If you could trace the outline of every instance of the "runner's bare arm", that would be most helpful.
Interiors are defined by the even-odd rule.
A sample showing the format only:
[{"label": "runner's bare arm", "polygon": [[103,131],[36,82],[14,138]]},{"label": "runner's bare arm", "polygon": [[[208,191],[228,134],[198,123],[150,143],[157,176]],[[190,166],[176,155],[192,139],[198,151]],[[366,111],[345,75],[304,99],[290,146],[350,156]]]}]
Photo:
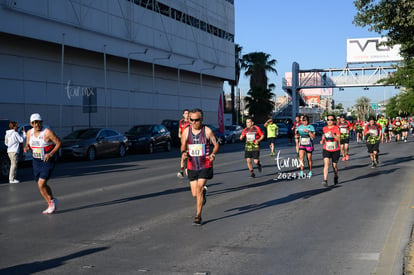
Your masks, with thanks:
[{"label": "runner's bare arm", "polygon": [[212,152],[209,157],[211,162],[212,161],[215,159],[215,156],[219,149],[219,143],[216,138],[212,130],[208,127],[206,127],[206,135],[207,137],[213,145],[214,146]]},{"label": "runner's bare arm", "polygon": [[27,153],[30,149],[30,136],[32,129],[31,129],[27,131],[26,136],[26,143],[24,148],[24,152]]},{"label": "runner's bare arm", "polygon": [[187,153],[187,142],[188,132],[190,128],[191,127],[185,127],[187,128],[183,129],[181,137],[181,146],[180,148],[181,155],[182,157],[184,153],[184,157],[186,157]]},{"label": "runner's bare arm", "polygon": [[58,152],[61,146],[61,141],[59,137],[55,135],[55,134],[52,130],[48,129],[47,129],[45,133],[45,140],[48,141],[52,141],[55,145],[55,146],[52,151],[45,155],[45,161],[46,161]]}]

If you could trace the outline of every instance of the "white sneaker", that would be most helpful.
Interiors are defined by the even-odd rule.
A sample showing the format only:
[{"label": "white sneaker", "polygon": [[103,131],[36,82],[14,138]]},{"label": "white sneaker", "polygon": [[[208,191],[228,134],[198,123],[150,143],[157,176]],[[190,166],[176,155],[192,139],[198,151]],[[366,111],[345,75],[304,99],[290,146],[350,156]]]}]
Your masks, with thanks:
[{"label": "white sneaker", "polygon": [[16,179],[12,180],[8,182],[12,184],[16,183],[20,183],[20,181]]},{"label": "white sneaker", "polygon": [[43,214],[51,214],[55,212],[57,208],[58,201],[55,197],[54,200],[53,198],[49,204],[49,206],[45,211],[44,209]]}]

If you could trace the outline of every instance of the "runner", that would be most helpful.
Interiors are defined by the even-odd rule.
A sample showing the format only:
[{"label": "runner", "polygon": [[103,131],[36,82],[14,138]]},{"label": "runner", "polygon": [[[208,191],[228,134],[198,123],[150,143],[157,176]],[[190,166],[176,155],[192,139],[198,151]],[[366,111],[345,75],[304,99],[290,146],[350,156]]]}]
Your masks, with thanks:
[{"label": "runner", "polygon": [[386,127],[388,123],[387,119],[384,118],[384,115],[382,115],[381,114],[380,119],[377,120],[377,122],[381,127],[382,131],[381,138],[381,143],[384,143],[385,134],[385,130],[388,128]]},{"label": "runner", "polygon": [[364,129],[364,122],[359,119],[359,117],[358,116],[356,123],[355,121],[355,125],[356,139],[356,140],[358,144],[361,139],[361,143],[363,140],[363,138],[362,134]]},{"label": "runner", "polygon": [[[181,140],[183,130],[187,127],[189,126],[189,111],[188,109],[184,109],[183,112],[183,118],[179,121],[178,134],[179,139]],[[177,172],[177,177],[182,178],[184,177],[186,163],[186,159],[185,159],[182,154],[180,157],[180,169],[178,173]]]},{"label": "runner", "polygon": [[365,128],[364,132],[367,136],[367,140],[366,145],[367,145],[368,153],[370,154],[371,164],[371,168],[373,168],[377,167],[378,162],[379,146],[382,134],[382,130],[380,124],[376,123],[374,117],[370,117],[369,120],[369,124],[365,126]]},{"label": "runner", "polygon": [[299,135],[299,157],[301,166],[300,169],[301,169],[300,174],[299,173],[301,179],[302,178],[304,174],[303,169],[304,171],[304,163],[305,153],[307,158],[309,169],[308,177],[310,178],[312,175],[312,153],[314,149],[313,139],[315,138],[315,130],[313,125],[309,125],[309,117],[305,115],[302,119],[302,124],[297,128],[297,132]]},{"label": "runner", "polygon": [[323,174],[324,178],[322,183],[326,188],[328,185],[328,180],[327,182],[330,161],[332,158],[332,166],[334,173],[334,185],[338,185],[338,169],[337,165],[340,155],[340,150],[339,146],[340,138],[340,132],[338,127],[334,125],[335,121],[335,115],[327,115],[327,125],[323,129],[323,134],[320,143],[323,144],[323,153],[324,167]]},{"label": "runner", "polygon": [[400,137],[401,136],[402,124],[399,117],[397,117],[393,123],[393,132],[395,136],[395,140],[398,144],[399,143]]},{"label": "runner", "polygon": [[240,137],[240,141],[246,138],[245,149],[245,156],[248,168],[250,172],[250,177],[255,179],[255,175],[252,164],[252,158],[257,167],[258,171],[262,173],[262,166],[259,159],[260,155],[260,142],[264,139],[264,135],[262,131],[259,127],[255,126],[252,118],[246,118],[246,127],[243,131]]},{"label": "runner", "polygon": [[61,145],[61,141],[52,130],[43,127],[43,122],[39,113],[33,113],[30,118],[30,122],[33,128],[27,131],[25,149],[24,147],[24,152],[28,152],[31,148],[33,159],[32,163],[34,176],[41,194],[48,204],[48,208],[42,212],[44,214],[53,214],[56,210],[58,201],[53,196],[51,188],[47,183],[54,169],[56,157],[53,156],[58,152]]},{"label": "runner", "polygon": [[403,118],[401,121],[401,126],[402,124],[401,130],[402,140],[405,142],[407,142],[409,129],[410,126],[408,121],[407,118]]},{"label": "runner", "polygon": [[339,127],[341,140],[340,138],[340,145],[342,156],[342,161],[349,160],[349,133],[351,128],[350,123],[346,120],[345,119],[345,115],[342,114],[340,117],[340,122],[336,125]]},{"label": "runner", "polygon": [[276,138],[278,135],[278,127],[273,121],[271,118],[265,122],[264,127],[266,127],[267,133],[267,138],[271,152],[270,156],[274,156],[275,154],[275,144]]},{"label": "runner", "polygon": [[293,123],[292,132],[294,136],[296,148],[296,152],[298,155],[299,149],[299,136],[296,132],[296,130],[299,126],[301,123],[301,116],[297,115],[296,114],[295,121]]},{"label": "runner", "polygon": [[[206,193],[207,189],[206,184],[208,180],[213,178],[213,162],[219,149],[219,144],[212,130],[208,127],[202,124],[203,120],[203,113],[201,109],[194,109],[189,113],[190,121],[190,127],[186,127],[183,131],[181,139],[181,153],[187,160],[187,170],[191,188],[192,196],[196,198],[196,213],[193,224],[198,225],[202,225],[202,220],[201,216],[203,207],[206,203]],[[213,145],[213,148],[211,152],[211,145]]]},{"label": "runner", "polygon": [[388,142],[391,142],[393,134],[393,122],[391,118],[388,121]]}]

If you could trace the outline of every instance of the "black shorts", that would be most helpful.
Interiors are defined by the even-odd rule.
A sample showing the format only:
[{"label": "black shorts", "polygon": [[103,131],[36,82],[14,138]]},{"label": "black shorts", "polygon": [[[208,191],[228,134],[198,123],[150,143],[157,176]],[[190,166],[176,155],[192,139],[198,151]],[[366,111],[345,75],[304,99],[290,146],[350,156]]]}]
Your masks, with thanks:
[{"label": "black shorts", "polygon": [[41,179],[48,180],[51,176],[55,166],[55,161],[52,160],[45,162],[42,160],[36,159],[34,157],[32,162],[34,177],[36,182],[38,182],[39,178]]},{"label": "black shorts", "polygon": [[331,151],[323,150],[323,153],[322,151],[323,158],[328,158],[332,159],[333,164],[334,163],[337,163],[340,157],[340,150],[335,151]]},{"label": "black shorts", "polygon": [[271,137],[267,139],[270,145],[271,144],[273,144],[271,143],[275,144],[276,138],[277,137]]},{"label": "black shorts", "polygon": [[194,181],[200,179],[206,179],[208,180],[213,178],[213,167],[209,167],[211,168],[200,169],[202,170],[191,170],[189,169],[187,170],[188,178],[190,181]]},{"label": "black shorts", "polygon": [[344,144],[349,144],[349,138],[345,138],[347,139],[340,139],[340,143],[341,145]]},{"label": "black shorts", "polygon": [[254,150],[252,151],[245,151],[245,158],[259,159],[260,155],[260,151],[258,150]]},{"label": "black shorts", "polygon": [[379,152],[379,142],[372,144],[368,143],[366,144],[368,151],[368,153],[373,153],[375,150],[378,154]]}]

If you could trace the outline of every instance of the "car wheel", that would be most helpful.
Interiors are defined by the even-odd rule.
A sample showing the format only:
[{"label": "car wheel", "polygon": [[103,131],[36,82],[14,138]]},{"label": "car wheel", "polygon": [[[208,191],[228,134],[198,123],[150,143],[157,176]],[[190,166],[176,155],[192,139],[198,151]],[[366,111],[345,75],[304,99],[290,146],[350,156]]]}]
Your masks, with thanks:
[{"label": "car wheel", "polygon": [[121,144],[119,148],[119,155],[120,157],[124,157],[126,153],[126,149],[124,144]]},{"label": "car wheel", "polygon": [[154,151],[154,144],[152,143],[150,143],[148,144],[147,153],[152,154]]},{"label": "car wheel", "polygon": [[231,138],[231,142],[232,144],[236,143],[236,137],[233,135]]},{"label": "car wheel", "polygon": [[171,151],[171,141],[167,141],[167,143],[165,147],[165,149],[167,152]]},{"label": "car wheel", "polygon": [[10,161],[8,157],[6,156],[1,156],[0,159],[0,177],[3,178],[8,178],[10,170]]},{"label": "car wheel", "polygon": [[91,161],[95,160],[96,158],[96,151],[95,146],[94,148],[93,146],[89,148],[87,152],[86,158]]}]

